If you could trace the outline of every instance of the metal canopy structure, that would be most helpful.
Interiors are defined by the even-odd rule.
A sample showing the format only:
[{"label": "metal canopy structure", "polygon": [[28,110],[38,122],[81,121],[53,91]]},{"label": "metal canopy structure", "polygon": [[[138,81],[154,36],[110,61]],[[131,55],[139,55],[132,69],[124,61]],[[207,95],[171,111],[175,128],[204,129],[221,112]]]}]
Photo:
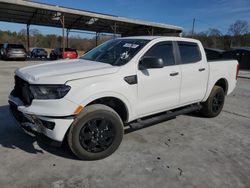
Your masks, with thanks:
[{"label": "metal canopy structure", "polygon": [[54,5],[45,4],[27,1],[19,0],[0,0],[0,21],[19,23],[30,25],[35,25],[55,27],[61,28],[61,22],[50,19],[58,13],[58,12],[64,15],[65,19],[65,28],[70,29],[92,31],[100,33],[112,33],[121,34],[122,36],[143,35],[177,35],[182,32],[182,28],[176,26],[143,21],[105,14],[103,14],[87,11],[56,6]]},{"label": "metal canopy structure", "polygon": [[144,21],[122,17],[105,14],[103,14],[82,10],[56,6],[47,4],[28,1],[20,0],[0,0],[0,21],[11,22],[15,23],[26,24],[27,28],[27,44],[28,50],[30,46],[29,35],[30,25],[35,25],[53,27],[62,28],[63,33],[62,42],[62,48],[65,49],[64,29],[67,29],[67,46],[68,48],[68,35],[71,30],[81,30],[95,32],[96,34],[96,45],[99,33],[111,33],[115,35],[127,36],[150,35],[171,35],[178,36],[182,33],[182,28],[176,26],[158,23]]}]

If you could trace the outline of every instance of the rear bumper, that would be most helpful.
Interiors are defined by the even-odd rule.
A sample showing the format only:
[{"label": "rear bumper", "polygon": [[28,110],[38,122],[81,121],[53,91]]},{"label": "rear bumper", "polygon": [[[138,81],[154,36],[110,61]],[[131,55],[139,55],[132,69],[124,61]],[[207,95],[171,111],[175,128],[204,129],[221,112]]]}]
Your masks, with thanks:
[{"label": "rear bumper", "polygon": [[16,100],[9,100],[10,110],[15,119],[20,127],[27,133],[31,133],[31,134],[39,137],[46,141],[51,143],[52,140],[55,146],[56,145],[60,145],[62,142],[66,134],[68,129],[74,120],[74,117],[48,117],[25,113],[21,112],[18,108],[20,104],[20,101]]},{"label": "rear bumper", "polygon": [[49,55],[45,54],[37,54],[33,56],[37,57],[47,57]]},{"label": "rear bumper", "polygon": [[7,58],[14,59],[20,59],[18,58],[22,59],[27,58],[27,55],[25,54],[19,54],[11,53],[7,55]]}]

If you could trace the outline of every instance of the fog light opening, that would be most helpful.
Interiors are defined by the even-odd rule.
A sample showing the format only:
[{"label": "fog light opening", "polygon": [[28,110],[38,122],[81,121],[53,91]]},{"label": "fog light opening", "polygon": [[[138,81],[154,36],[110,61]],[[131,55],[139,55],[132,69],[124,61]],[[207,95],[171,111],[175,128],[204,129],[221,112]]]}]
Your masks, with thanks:
[{"label": "fog light opening", "polygon": [[48,129],[53,130],[55,126],[55,123],[53,122],[42,120],[41,119],[39,120],[43,123],[41,124]]}]

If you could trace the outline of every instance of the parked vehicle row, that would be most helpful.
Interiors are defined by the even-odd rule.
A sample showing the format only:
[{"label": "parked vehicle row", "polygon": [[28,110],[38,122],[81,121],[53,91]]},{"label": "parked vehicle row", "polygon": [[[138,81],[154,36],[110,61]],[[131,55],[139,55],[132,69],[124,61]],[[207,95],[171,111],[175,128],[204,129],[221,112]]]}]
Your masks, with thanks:
[{"label": "parked vehicle row", "polygon": [[50,59],[52,60],[63,59],[76,59],[78,56],[77,50],[72,48],[65,48],[64,52],[63,53],[63,48],[55,48],[55,49],[51,51],[50,55]]},{"label": "parked vehicle row", "polygon": [[[50,60],[67,59],[74,59],[78,58],[78,54],[76,49],[70,48],[65,48],[63,53],[63,48],[55,48],[50,52],[49,57]],[[46,58],[48,57],[48,53],[45,49],[41,48],[34,48],[31,52],[31,58]]]},{"label": "parked vehicle row", "polygon": [[17,44],[3,43],[5,44],[0,44],[0,59],[5,60],[26,60],[28,56],[29,57],[33,59],[40,58],[45,58],[43,59],[49,58],[50,60],[67,59],[74,59],[78,58],[78,54],[76,49],[70,48],[65,48],[64,52],[63,53],[63,48],[57,48],[53,49],[49,55],[48,57],[48,52],[43,48],[33,48],[30,53],[27,52],[25,48],[22,44]]}]

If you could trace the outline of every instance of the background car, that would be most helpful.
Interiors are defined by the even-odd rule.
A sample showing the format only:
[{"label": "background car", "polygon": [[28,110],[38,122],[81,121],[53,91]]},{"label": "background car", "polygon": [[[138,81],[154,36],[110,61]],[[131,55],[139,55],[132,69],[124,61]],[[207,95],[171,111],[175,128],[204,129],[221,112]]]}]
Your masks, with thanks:
[{"label": "background car", "polygon": [[1,51],[1,58],[5,60],[11,59],[15,59],[26,60],[27,56],[27,52],[23,45],[21,44],[16,44],[4,43],[2,48]]},{"label": "background car", "polygon": [[2,59],[2,52],[3,44],[0,44],[0,59]]},{"label": "background car", "polygon": [[47,58],[48,54],[46,50],[42,48],[34,48],[31,52],[31,58]]},{"label": "background car", "polygon": [[73,59],[78,58],[78,54],[76,49],[70,48],[65,48],[65,51],[63,55],[63,49],[61,48],[55,48],[55,49],[51,51],[50,55],[50,59],[52,60],[61,59]]}]

